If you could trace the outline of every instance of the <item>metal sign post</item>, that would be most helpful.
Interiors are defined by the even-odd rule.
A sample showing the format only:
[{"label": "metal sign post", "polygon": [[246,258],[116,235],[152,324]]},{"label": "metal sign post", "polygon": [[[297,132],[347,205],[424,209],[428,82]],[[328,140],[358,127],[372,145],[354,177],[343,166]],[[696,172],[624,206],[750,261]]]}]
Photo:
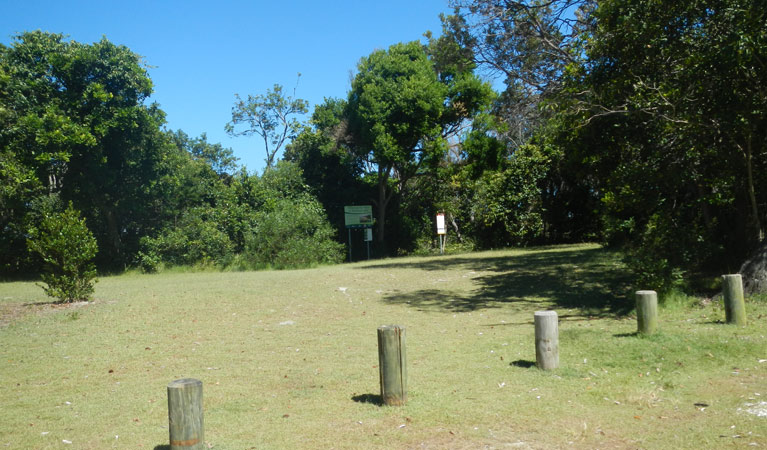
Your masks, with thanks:
[{"label": "metal sign post", "polygon": [[370,259],[370,241],[372,241],[372,229],[374,222],[371,205],[362,205],[358,206],[344,206],[345,225],[348,230],[349,248],[349,262],[352,262],[352,248],[351,229],[361,229],[365,232],[364,237],[367,244],[367,251],[368,259]]},{"label": "metal sign post", "polygon": [[349,251],[349,262],[352,262],[352,245],[351,232],[351,228],[348,228],[348,233]]},{"label": "metal sign post", "polygon": [[372,228],[367,228],[364,230],[365,234],[365,239],[367,246],[367,259],[370,260],[370,243],[373,239],[373,237]]}]

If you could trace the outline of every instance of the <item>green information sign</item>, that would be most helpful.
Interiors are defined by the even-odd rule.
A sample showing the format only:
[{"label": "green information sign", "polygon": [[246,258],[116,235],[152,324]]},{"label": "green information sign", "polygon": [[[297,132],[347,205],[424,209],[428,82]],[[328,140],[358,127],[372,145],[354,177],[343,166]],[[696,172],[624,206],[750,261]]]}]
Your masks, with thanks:
[{"label": "green information sign", "polygon": [[369,228],[373,226],[373,221],[372,206],[368,205],[364,205],[360,206],[344,206],[345,220],[345,224],[346,228]]}]

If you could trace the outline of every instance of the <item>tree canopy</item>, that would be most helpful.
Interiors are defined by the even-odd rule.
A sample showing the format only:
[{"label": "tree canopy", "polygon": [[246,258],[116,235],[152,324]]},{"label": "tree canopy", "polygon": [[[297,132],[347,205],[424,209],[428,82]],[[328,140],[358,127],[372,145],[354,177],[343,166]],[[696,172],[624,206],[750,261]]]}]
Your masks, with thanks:
[{"label": "tree canopy", "polygon": [[568,114],[578,129],[570,134],[574,151],[589,161],[589,169],[597,175],[611,234],[628,242],[633,249],[652,255],[654,266],[637,269],[670,277],[675,270],[719,269],[723,263],[735,271],[743,259],[764,237],[765,198],[764,181],[767,145],[767,78],[763,69],[767,54],[767,34],[764,27],[765,11],[760,2],[722,1],[702,1],[667,4],[660,8],[647,1],[609,1],[601,3],[595,13],[596,28],[589,38],[588,61],[568,82],[574,95]]},{"label": "tree canopy", "polygon": [[[205,134],[193,139],[182,131],[164,130],[165,115],[158,105],[149,102],[153,86],[142,59],[126,47],[113,44],[105,38],[93,44],[82,44],[59,35],[37,31],[19,34],[10,46],[0,46],[0,267],[3,274],[40,273],[42,261],[26,249],[44,238],[26,239],[40,229],[52,230],[49,217],[77,217],[70,228],[83,236],[93,234],[98,245],[97,263],[100,270],[119,270],[137,264],[151,271],[164,264],[237,264],[246,268],[256,264],[254,255],[245,255],[253,228],[268,220],[269,211],[282,211],[282,217],[295,219],[291,229],[265,228],[264,240],[270,233],[293,234],[309,250],[318,246],[309,258],[281,257],[281,266],[334,261],[344,253],[327,238],[325,212],[318,206],[298,208],[316,202],[304,188],[301,171],[286,167],[263,179],[240,170],[231,150],[207,141]],[[313,225],[300,228],[305,221]]]},{"label": "tree canopy", "polygon": [[152,84],[138,56],[125,47],[116,45],[104,39],[90,46],[67,40],[61,35],[32,32],[18,35],[11,47],[0,47],[0,117],[3,126],[0,132],[0,174],[4,188],[2,201],[3,255],[18,255],[3,263],[20,268],[22,251],[30,204],[34,198],[44,195],[57,194],[83,212],[99,243],[102,260],[124,263],[130,247],[137,243],[138,237],[152,228],[153,211],[147,207],[157,201],[149,186],[162,167],[163,140],[158,130],[165,117],[155,105],[146,105],[145,101],[152,92]]},{"label": "tree canopy", "polygon": [[[308,110],[308,102],[290,95],[286,96],[281,85],[275,84],[272,89],[267,90],[266,94],[248,95],[247,99],[242,99],[239,94],[235,94],[236,101],[232,109],[232,119],[226,126],[227,133],[233,136],[247,136],[256,135],[262,138],[266,154],[266,170],[272,168],[276,161],[276,155],[285,144],[294,138],[300,130],[300,124],[295,115],[305,114]],[[244,129],[239,126],[246,125]]]},{"label": "tree canopy", "polygon": [[[455,0],[453,14],[442,16],[443,30],[438,36],[426,32],[424,42],[397,43],[361,58],[345,98],[327,98],[304,124],[297,119],[309,106],[277,84],[265,94],[236,99],[227,131],[233,135],[259,135],[265,142],[267,170],[260,177],[238,167],[232,151],[201,137],[164,129],[164,112],[149,100],[153,86],[140,56],[106,40],[84,45],[47,32],[22,33],[0,51],[0,259],[3,274],[39,270],[42,263],[27,251],[28,237],[52,214],[68,213],[91,231],[98,244],[97,264],[103,269],[137,264],[151,271],[168,264],[214,264],[219,266],[254,267],[338,261],[344,239],[342,206],[372,203],[376,209],[378,254],[434,250],[434,214],[442,211],[460,249],[595,240],[619,247],[643,288],[666,289],[684,280],[737,270],[750,253],[765,248],[767,215],[767,8],[762,0],[698,0],[687,2],[648,0]],[[501,76],[503,89],[497,94],[478,74]]]},{"label": "tree canopy", "polygon": [[469,72],[440,76],[425,47],[418,42],[395,44],[385,51],[379,50],[361,60],[349,94],[346,111],[349,132],[355,153],[376,168],[378,221],[378,242],[383,243],[387,208],[394,194],[403,191],[411,179],[435,167],[444,158],[447,148],[446,135],[451,129],[478,112],[491,98],[491,88]]},{"label": "tree canopy", "polygon": [[627,260],[643,284],[665,288],[683,276],[736,270],[745,257],[763,242],[765,216],[764,165],[766,161],[765,110],[765,5],[761,1],[720,0],[684,2],[637,0],[582,1],[578,0],[522,1],[467,0],[454,2],[455,15],[442,18],[453,41],[468,49],[478,67],[503,75],[507,84],[493,113],[508,126],[491,133],[507,142],[511,160],[526,145],[536,145],[548,155],[547,170],[537,186],[544,226],[542,237],[550,239],[566,235],[597,236],[626,250]]}]

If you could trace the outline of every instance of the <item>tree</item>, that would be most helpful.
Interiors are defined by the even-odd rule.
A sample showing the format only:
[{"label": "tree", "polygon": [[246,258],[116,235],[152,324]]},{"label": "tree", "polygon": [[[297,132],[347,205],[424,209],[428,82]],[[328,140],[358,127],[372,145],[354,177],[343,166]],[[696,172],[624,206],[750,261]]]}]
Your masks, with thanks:
[{"label": "tree", "polygon": [[0,204],[3,209],[2,237],[3,247],[11,246],[10,260],[4,266],[20,268],[18,260],[23,252],[24,238],[16,224],[25,222],[31,200],[38,196],[58,193],[65,202],[72,201],[87,219],[101,250],[98,255],[102,264],[120,267],[130,261],[138,246],[138,237],[159,224],[156,212],[152,208],[159,201],[150,187],[161,174],[163,157],[170,148],[159,128],[165,117],[157,106],[145,103],[152,91],[152,84],[138,55],[105,39],[90,45],[65,40],[63,36],[38,31],[19,34],[10,47],[0,46],[0,120],[2,124],[0,135],[0,175],[8,184]]},{"label": "tree", "polygon": [[455,12],[452,16],[443,17],[443,23],[451,25],[445,30],[460,46],[470,49],[476,64],[492,73],[500,73],[507,87],[496,104],[496,114],[508,122],[506,138],[516,147],[523,145],[542,124],[547,115],[541,102],[556,102],[563,87],[563,75],[569,66],[578,66],[582,64],[584,38],[594,25],[592,15],[597,1],[591,0],[454,0]]},{"label": "tree", "polygon": [[379,50],[362,59],[358,66],[358,73],[353,80],[347,106],[348,129],[355,152],[375,169],[374,177],[377,188],[377,242],[384,243],[387,207],[395,194],[406,189],[408,181],[434,168],[442,159],[446,151],[445,132],[473,115],[486,102],[492,92],[490,87],[469,73],[456,73],[440,78],[424,47],[418,42],[394,44],[387,51]]},{"label": "tree", "polygon": [[[537,199],[533,203],[542,221],[541,235],[534,238],[554,242],[590,239],[600,236],[593,179],[581,169],[582,165],[566,151],[564,140],[556,140],[570,124],[564,125],[559,117],[560,105],[569,105],[573,91],[565,83],[568,73],[579,70],[586,62],[585,42],[595,25],[594,16],[595,0],[529,0],[511,1],[485,0],[458,0],[450,3],[455,7],[453,15],[442,16],[443,28],[441,54],[453,54],[452,60],[467,66],[467,59],[490,75],[500,76],[506,87],[494,101],[491,113],[495,118],[491,127],[477,122],[463,143],[466,160],[455,158],[459,163],[470,165],[470,172],[460,169],[453,183],[460,192],[486,186],[480,180],[501,177],[518,186],[523,186],[527,196],[536,191]],[[490,229],[475,221],[476,216],[467,211],[463,213],[463,223],[470,223],[473,230],[467,236],[475,235],[480,245],[500,245],[504,242],[522,243],[504,231],[487,234]],[[547,163],[545,172],[535,171],[536,177],[514,180],[512,176],[526,172],[511,169],[506,162],[518,165],[516,154],[521,152],[520,160],[530,161],[529,148],[537,148]],[[462,194],[462,203],[473,202],[472,195]],[[506,174],[484,174],[486,170],[501,171]],[[479,159],[477,151],[489,152]],[[487,190],[483,192],[502,194],[499,190]],[[528,232],[524,241],[531,242]]]},{"label": "tree", "polygon": [[345,127],[347,121],[345,117],[346,101],[339,99],[326,99],[323,103],[316,106],[310,121],[311,127],[305,127],[293,141],[285,149],[284,160],[293,162],[301,169],[305,182],[326,210],[330,223],[337,229],[337,239],[344,241],[346,237],[343,206],[365,204],[375,195],[375,190],[361,178],[365,172],[364,161],[354,153],[347,139]]},{"label": "tree", "polygon": [[258,182],[262,189],[263,203],[254,213],[253,226],[245,232],[245,246],[242,257],[256,268],[268,266],[279,268],[304,267],[317,264],[336,263],[343,259],[343,246],[333,240],[333,229],[328,222],[325,210],[313,195],[304,181],[301,168],[294,163],[280,160],[273,169],[264,173]]},{"label": "tree", "polygon": [[[273,167],[277,153],[285,143],[293,139],[300,130],[300,124],[294,115],[305,114],[308,110],[308,102],[290,95],[286,96],[281,85],[275,84],[273,88],[268,90],[265,95],[248,95],[247,100],[243,100],[239,94],[235,94],[236,102],[232,109],[232,120],[224,127],[230,136],[245,136],[258,135],[263,139],[266,155],[266,170]],[[246,125],[246,129],[236,130],[238,125]]]},{"label": "tree", "polygon": [[605,217],[612,239],[626,244],[637,260],[636,271],[656,283],[665,284],[685,272],[734,270],[763,237],[767,194],[764,188],[767,157],[767,79],[764,75],[767,47],[764,5],[757,1],[717,0],[659,4],[643,0],[601,2],[594,16],[598,24],[589,38],[586,66],[568,73],[568,89],[573,99],[567,106],[572,131],[567,138],[572,152],[595,173],[605,209]]},{"label": "tree", "polygon": [[237,162],[239,158],[235,157],[231,148],[225,148],[219,143],[214,144],[208,142],[206,133],[202,133],[198,138],[191,138],[180,129],[175,132],[170,132],[170,137],[177,147],[189,153],[195,159],[203,162],[215,172],[219,176],[231,175],[238,167]]},{"label": "tree", "polygon": [[65,303],[89,300],[93,292],[93,287],[96,271],[92,261],[98,250],[95,238],[86,225],[85,221],[71,204],[61,213],[48,212],[38,226],[30,229],[28,243],[30,251],[36,253],[44,262],[45,271],[41,277],[48,286],[43,288],[47,295],[56,298]]},{"label": "tree", "polygon": [[[418,41],[407,44],[396,44],[386,51],[380,50],[361,60],[349,94],[348,107],[349,123],[358,152],[370,162],[377,166],[378,197],[376,202],[378,219],[377,239],[380,244],[384,242],[387,205],[398,188],[402,188],[409,179],[417,174],[421,166],[440,159],[445,150],[441,140],[441,117],[447,92],[446,86],[439,82],[432,64]],[[392,180],[399,185],[392,185]]]},{"label": "tree", "polygon": [[461,41],[472,49],[477,63],[498,70],[505,76],[507,85],[519,83],[529,92],[547,94],[555,92],[561,88],[561,75],[566,66],[578,62],[581,57],[581,40],[584,32],[593,25],[590,15],[597,3],[592,0],[454,0],[455,12],[461,23],[457,30],[469,31]]}]

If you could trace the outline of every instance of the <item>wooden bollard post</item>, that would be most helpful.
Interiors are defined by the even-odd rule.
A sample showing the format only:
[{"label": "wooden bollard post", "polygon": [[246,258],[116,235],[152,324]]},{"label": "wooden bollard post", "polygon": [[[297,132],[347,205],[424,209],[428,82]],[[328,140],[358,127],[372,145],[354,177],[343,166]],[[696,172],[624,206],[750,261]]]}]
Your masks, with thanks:
[{"label": "wooden bollard post", "polygon": [[169,383],[167,388],[168,396],[170,450],[204,450],[203,433],[203,412],[202,381],[194,379],[181,379]]},{"label": "wooden bollard post", "polygon": [[638,333],[648,335],[655,333],[657,329],[658,314],[657,299],[657,295],[656,291],[650,290],[640,290],[635,293],[636,299],[637,322],[638,328]]},{"label": "wooden bollard post", "polygon": [[728,323],[742,326],[746,325],[746,317],[742,278],[741,274],[730,274],[722,276],[723,280],[723,293],[726,321]]},{"label": "wooden bollard post", "polygon": [[400,406],[405,404],[407,399],[407,381],[405,335],[405,328],[395,325],[379,327],[377,331],[379,358],[379,372],[381,391],[382,403],[389,406]]},{"label": "wooden bollard post", "polygon": [[536,350],[536,362],[538,367],[543,370],[549,370],[559,368],[558,335],[558,314],[554,311],[535,311],[534,315]]}]

